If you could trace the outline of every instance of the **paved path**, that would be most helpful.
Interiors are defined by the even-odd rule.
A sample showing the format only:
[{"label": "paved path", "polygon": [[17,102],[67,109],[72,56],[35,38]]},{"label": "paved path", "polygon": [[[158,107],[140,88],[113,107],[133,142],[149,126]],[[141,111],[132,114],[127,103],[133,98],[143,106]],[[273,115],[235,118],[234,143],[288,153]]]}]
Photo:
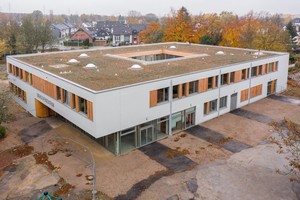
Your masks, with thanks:
[{"label": "paved path", "polygon": [[198,164],[196,163],[187,157],[183,155],[175,153],[173,158],[169,158],[167,157],[167,153],[172,150],[172,149],[158,142],[154,142],[153,144],[147,145],[139,149],[141,151],[152,159],[156,161],[167,168],[168,169],[175,173],[180,172],[182,172],[192,168]]},{"label": "paved path", "polygon": [[239,116],[249,119],[254,120],[258,122],[267,124],[272,122],[273,121],[275,120],[267,116],[250,111],[239,108],[240,109],[236,109],[230,112],[231,113],[236,115]]},{"label": "paved path", "polygon": [[300,106],[300,100],[291,98],[286,96],[271,95],[267,97],[274,100],[282,101],[283,102],[292,104]]},{"label": "paved path", "polygon": [[149,157],[162,165],[167,168],[167,170],[158,172],[152,175],[147,178],[140,181],[132,186],[130,190],[125,194],[118,196],[114,199],[119,200],[136,199],[145,189],[149,187],[155,182],[161,178],[165,176],[169,176],[175,173],[190,170],[198,164],[193,161],[187,157],[183,155],[174,153],[173,158],[167,158],[167,153],[172,151],[172,149],[158,142],[154,142],[154,143],[147,145],[143,147],[139,148],[139,150]]},{"label": "paved path", "polygon": [[186,132],[190,134],[213,144],[221,147],[225,149],[234,153],[235,153],[239,152],[243,150],[251,147],[250,145],[246,144],[234,139],[230,139],[226,138],[223,134],[220,133],[205,127],[198,125],[186,130]]},{"label": "paved path", "polygon": [[19,131],[18,134],[21,138],[23,142],[30,142],[31,140],[40,136],[53,129],[52,128],[45,120],[43,120]]}]

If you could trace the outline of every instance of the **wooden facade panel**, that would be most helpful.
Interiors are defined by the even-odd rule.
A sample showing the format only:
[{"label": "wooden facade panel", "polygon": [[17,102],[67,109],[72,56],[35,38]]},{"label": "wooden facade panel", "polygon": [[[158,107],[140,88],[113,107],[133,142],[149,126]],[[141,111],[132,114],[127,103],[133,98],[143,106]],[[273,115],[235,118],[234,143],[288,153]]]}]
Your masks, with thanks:
[{"label": "wooden facade panel", "polygon": [[275,72],[276,70],[276,62],[273,62],[272,65],[272,71]]},{"label": "wooden facade panel", "polygon": [[266,74],[266,70],[267,66],[265,63],[263,66],[262,64],[262,75]]},{"label": "wooden facade panel", "polygon": [[227,83],[229,86],[230,82],[230,73],[228,73],[227,76]]},{"label": "wooden facade panel", "polygon": [[189,96],[189,82],[188,82],[186,83],[185,84],[185,94],[183,95],[188,96]]},{"label": "wooden facade panel", "polygon": [[33,87],[34,87],[42,92],[55,99],[57,99],[57,90],[56,85],[53,84],[34,75],[31,75],[32,78],[31,79]]},{"label": "wooden facade panel", "polygon": [[213,89],[216,88],[217,84],[216,86],[216,76],[213,76],[212,79],[212,87]]},{"label": "wooden facade panel", "polygon": [[206,105],[206,109],[204,110],[206,110],[205,114],[209,114],[210,102],[207,102]]},{"label": "wooden facade panel", "polygon": [[198,82],[198,91],[199,93],[204,92],[208,90],[208,78],[203,78],[205,79],[200,79]]},{"label": "wooden facade panel", "polygon": [[244,90],[242,90],[241,93],[240,101],[242,102],[248,100],[248,91],[250,90],[246,89]]},{"label": "wooden facade panel", "polygon": [[271,93],[272,95],[275,91],[275,81],[273,81],[275,80],[271,81]]},{"label": "wooden facade panel", "polygon": [[238,70],[240,71],[235,71],[234,74],[234,82],[237,83],[235,82],[240,82],[242,79],[242,70]]},{"label": "wooden facade panel", "polygon": [[78,104],[80,104],[79,99],[79,98],[76,94],[75,97],[75,108],[78,113],[80,110],[80,105]]},{"label": "wooden facade panel", "polygon": [[252,98],[258,96],[262,94],[262,84],[260,85],[255,86],[250,89],[250,98]]},{"label": "wooden facade panel", "polygon": [[182,93],[182,84],[179,84],[178,87],[178,98],[181,99],[183,94]]},{"label": "wooden facade panel", "polygon": [[43,104],[39,101],[35,99],[35,103],[36,115],[37,117],[44,118],[49,116],[49,108]]},{"label": "wooden facade panel", "polygon": [[74,109],[75,107],[75,95],[69,92],[68,95],[69,93],[70,105],[71,109]]},{"label": "wooden facade panel", "polygon": [[93,102],[87,101],[87,115],[90,120],[93,120]]},{"label": "wooden facade panel", "polygon": [[150,91],[150,107],[156,106],[157,104],[157,90],[152,90],[154,91]]}]

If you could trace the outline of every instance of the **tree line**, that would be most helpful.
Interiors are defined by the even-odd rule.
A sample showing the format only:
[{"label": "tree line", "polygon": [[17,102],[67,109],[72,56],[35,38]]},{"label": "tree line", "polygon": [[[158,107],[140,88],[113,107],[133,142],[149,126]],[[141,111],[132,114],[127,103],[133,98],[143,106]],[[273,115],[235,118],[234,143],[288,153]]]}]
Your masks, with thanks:
[{"label": "tree line", "polygon": [[223,12],[219,14],[213,13],[196,15],[194,16],[190,14],[186,8],[183,7],[177,11],[172,10],[170,14],[159,22],[153,22],[149,23],[146,30],[142,31],[139,35],[142,41],[145,43],[172,42],[170,41],[197,43],[211,45],[217,45],[233,47],[247,48],[264,50],[283,51],[288,51],[293,47],[291,39],[295,36],[295,29],[290,22],[285,30],[283,27],[285,26],[284,20],[277,14],[271,15],[267,13],[258,13],[250,12],[243,16],[236,15],[231,12]]},{"label": "tree line", "polygon": [[50,26],[51,24],[50,20],[46,17],[45,17],[41,11],[34,11],[33,13],[23,16],[21,20],[17,20],[13,18],[3,15],[1,15],[0,22],[1,29],[0,30],[0,55],[6,54],[29,53],[37,52],[40,48],[41,52],[45,51],[46,46],[51,46],[54,40]]}]

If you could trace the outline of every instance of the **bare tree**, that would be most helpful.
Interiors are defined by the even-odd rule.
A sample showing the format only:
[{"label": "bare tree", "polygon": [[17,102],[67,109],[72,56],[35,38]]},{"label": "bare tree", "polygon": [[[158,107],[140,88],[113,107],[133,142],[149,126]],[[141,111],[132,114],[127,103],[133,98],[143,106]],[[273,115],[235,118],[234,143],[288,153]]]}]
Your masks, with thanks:
[{"label": "bare tree", "polygon": [[289,164],[288,166],[284,166],[288,169],[288,174],[290,174],[294,176],[290,179],[293,181],[300,181],[300,126],[291,121],[284,118],[281,123],[276,122],[272,122],[273,129],[277,131],[280,137],[279,139],[275,139],[274,137],[271,138],[271,142],[277,145],[279,149],[278,148],[278,153],[283,154],[283,153],[287,155],[286,158],[288,160]]}]

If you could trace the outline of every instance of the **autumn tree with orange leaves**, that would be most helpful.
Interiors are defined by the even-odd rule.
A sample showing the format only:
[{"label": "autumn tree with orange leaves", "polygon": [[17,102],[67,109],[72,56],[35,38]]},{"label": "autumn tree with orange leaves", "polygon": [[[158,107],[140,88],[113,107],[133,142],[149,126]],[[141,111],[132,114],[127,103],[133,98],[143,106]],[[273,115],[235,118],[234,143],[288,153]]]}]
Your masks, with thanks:
[{"label": "autumn tree with orange leaves", "polygon": [[177,11],[172,10],[174,11],[171,12],[171,16],[168,17],[166,21],[166,25],[164,28],[164,41],[185,42],[187,42],[198,43],[199,41],[196,34],[193,29],[193,27],[192,20],[190,15],[185,7],[183,7]]},{"label": "autumn tree with orange leaves", "polygon": [[147,25],[147,29],[140,32],[139,35],[141,42],[148,43],[158,43],[163,41],[163,32],[161,24],[157,22],[151,22]]}]

